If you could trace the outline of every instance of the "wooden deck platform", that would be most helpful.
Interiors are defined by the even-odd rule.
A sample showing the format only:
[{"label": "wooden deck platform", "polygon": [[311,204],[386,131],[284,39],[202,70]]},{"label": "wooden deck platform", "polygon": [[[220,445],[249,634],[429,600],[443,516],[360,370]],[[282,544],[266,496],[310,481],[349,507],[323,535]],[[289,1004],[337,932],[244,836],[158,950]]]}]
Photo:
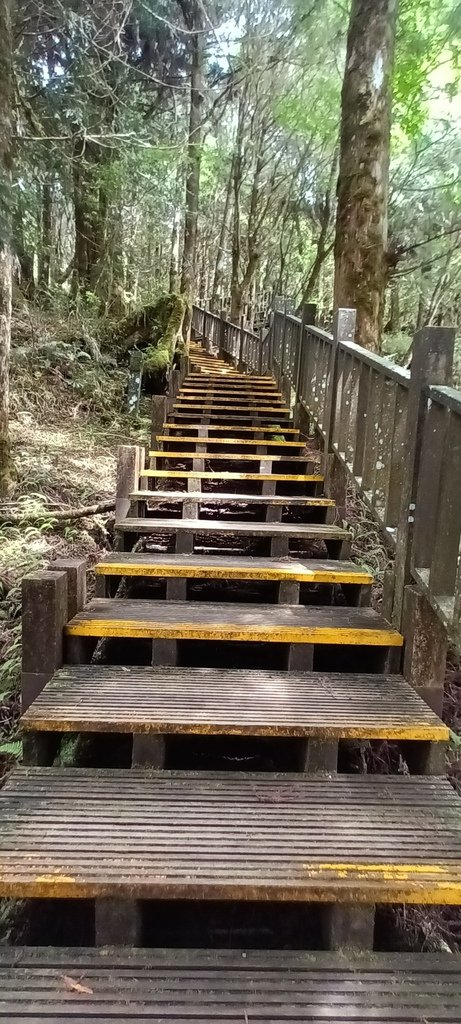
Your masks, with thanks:
[{"label": "wooden deck platform", "polygon": [[447,742],[450,731],[400,675],[333,673],[292,673],[268,671],[165,667],[151,668],[84,665],[67,667],[58,671],[21,719],[24,731],[145,733],[266,736],[271,737],[311,737],[328,740],[354,739],[409,740]]},{"label": "wooden deck platform", "polygon": [[0,1019],[17,1024],[123,1024],[128,1021],[155,1024],[246,1024],[294,1024],[372,1024],[458,1024],[461,1001],[461,957],[436,954],[369,954],[362,956],[316,952],[151,949],[117,950],[19,948],[0,952]]},{"label": "wooden deck platform", "polygon": [[253,900],[377,903],[461,904],[461,804],[448,781],[429,777],[374,776],[225,773],[37,768],[18,769],[7,779],[0,805],[0,897],[91,898],[109,896],[132,899]]}]

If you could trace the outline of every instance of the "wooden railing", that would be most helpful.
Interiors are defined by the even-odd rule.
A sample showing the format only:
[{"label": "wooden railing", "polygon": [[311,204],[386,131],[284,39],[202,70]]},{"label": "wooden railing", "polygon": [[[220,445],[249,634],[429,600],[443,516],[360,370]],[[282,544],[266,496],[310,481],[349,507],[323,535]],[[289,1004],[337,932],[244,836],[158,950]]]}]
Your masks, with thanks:
[{"label": "wooden railing", "polygon": [[309,306],[303,319],[278,311],[272,313],[270,330],[262,337],[213,314],[194,306],[193,327],[210,344],[249,373],[273,374],[300,424],[321,438],[324,452],[327,491],[336,498],[350,481],[376,520],[388,547],[395,557],[388,607],[397,626],[402,624],[405,585],[412,583],[419,588],[457,646],[461,645],[461,392],[450,388],[455,334],[452,328],[424,328],[415,335],[411,372],[355,344],[355,311],[338,310],[332,335],[306,321],[313,308]]}]

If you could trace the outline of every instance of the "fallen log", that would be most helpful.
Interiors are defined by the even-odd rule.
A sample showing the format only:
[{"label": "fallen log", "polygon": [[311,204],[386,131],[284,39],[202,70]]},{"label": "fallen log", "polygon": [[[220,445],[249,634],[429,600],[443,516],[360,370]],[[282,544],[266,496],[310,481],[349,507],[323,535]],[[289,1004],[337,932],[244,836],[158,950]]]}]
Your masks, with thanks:
[{"label": "fallen log", "polygon": [[42,520],[44,516],[49,516],[53,519],[60,521],[70,519],[88,518],[100,514],[107,514],[115,510],[115,500],[112,499],[105,501],[90,505],[77,508],[65,508],[45,507],[37,514],[28,514],[24,511],[22,514],[17,507],[9,509],[4,507],[0,507],[0,522],[4,524],[13,525],[18,525],[27,521],[31,522]]}]

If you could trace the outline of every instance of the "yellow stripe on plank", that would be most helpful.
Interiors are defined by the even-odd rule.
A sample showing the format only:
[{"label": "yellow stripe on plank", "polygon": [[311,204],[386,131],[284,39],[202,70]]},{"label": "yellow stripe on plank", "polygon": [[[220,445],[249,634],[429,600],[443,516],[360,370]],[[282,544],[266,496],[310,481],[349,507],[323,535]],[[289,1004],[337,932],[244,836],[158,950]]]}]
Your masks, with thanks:
[{"label": "yellow stripe on plank", "polygon": [[309,644],[401,647],[404,639],[392,629],[366,629],[342,627],[278,627],[269,622],[263,626],[248,625],[246,629],[231,622],[213,625],[203,625],[185,622],[168,623],[137,620],[102,620],[77,617],[65,627],[66,635],[73,636],[111,637],[127,638],[230,641],[256,642],[303,643]]},{"label": "yellow stripe on plank", "polygon": [[226,411],[230,414],[243,412],[248,414],[253,413],[257,414],[261,413],[274,415],[279,414],[289,415],[290,410],[287,406],[279,407],[251,406],[245,406],[229,404],[201,403],[196,403],[196,407],[192,404],[182,404],[178,402],[174,404],[173,408],[185,412],[201,413],[205,409],[209,409],[213,411]]},{"label": "yellow stripe on plank", "polygon": [[246,453],[242,454],[230,453],[217,453],[155,450],[149,452],[149,458],[190,459],[217,460],[242,461],[267,461],[284,462],[294,460],[301,462],[307,462],[312,461],[312,456],[306,455],[295,456],[281,455],[262,455],[255,453]]},{"label": "yellow stripe on plank", "polygon": [[[227,426],[210,424],[178,423],[164,422],[164,429],[193,429],[200,430],[205,429],[213,431],[213,434],[217,432],[227,432],[232,429],[242,432],[277,434],[275,435],[288,434],[299,434],[300,430],[296,428],[282,426],[276,430],[270,426],[261,425],[251,426]],[[201,439],[205,440],[209,439],[211,435],[206,435]],[[263,438],[260,443],[262,444],[266,443]]]},{"label": "yellow stripe on plank", "polygon": [[308,474],[294,475],[290,474],[246,473],[199,471],[178,471],[173,469],[171,470],[145,470],[140,473],[140,477],[180,478],[184,479],[245,480],[300,482],[323,482],[324,478],[322,475]]},{"label": "yellow stripe on plank", "polygon": [[[281,447],[287,446],[299,449],[304,446],[304,441],[284,441],[254,439],[230,438],[216,438],[191,436],[165,435],[157,435],[156,440],[161,443],[172,442],[180,444],[213,443],[224,445],[247,446],[258,446]],[[257,456],[264,459],[268,456]]]},{"label": "yellow stripe on plank", "polygon": [[342,572],[335,570],[333,561],[331,569],[326,568],[311,570],[303,566],[288,564],[282,568],[247,568],[227,565],[223,567],[214,565],[214,558],[207,565],[155,564],[147,564],[143,563],[129,564],[115,560],[111,562],[100,562],[95,567],[95,573],[103,575],[184,578],[237,579],[242,580],[279,581],[290,580],[295,582],[368,585],[372,583],[372,576],[360,570]]}]

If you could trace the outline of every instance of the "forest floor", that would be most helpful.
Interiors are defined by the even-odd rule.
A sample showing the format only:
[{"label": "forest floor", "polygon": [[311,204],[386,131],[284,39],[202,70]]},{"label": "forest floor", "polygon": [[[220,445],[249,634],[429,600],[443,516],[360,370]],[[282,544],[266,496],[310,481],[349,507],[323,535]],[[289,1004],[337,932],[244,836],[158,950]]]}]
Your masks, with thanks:
[{"label": "forest floor", "polygon": [[123,401],[127,375],[107,356],[96,362],[83,341],[89,336],[87,324],[66,322],[50,315],[20,313],[14,319],[12,355],[11,424],[13,487],[8,500],[0,503],[0,780],[20,755],[21,745],[17,735],[19,712],[21,647],[21,580],[26,573],[47,567],[54,558],[65,556],[87,556],[90,566],[112,545],[114,512],[83,518],[57,518],[54,514],[114,500],[117,447],[146,436],[149,424],[123,414]]}]

